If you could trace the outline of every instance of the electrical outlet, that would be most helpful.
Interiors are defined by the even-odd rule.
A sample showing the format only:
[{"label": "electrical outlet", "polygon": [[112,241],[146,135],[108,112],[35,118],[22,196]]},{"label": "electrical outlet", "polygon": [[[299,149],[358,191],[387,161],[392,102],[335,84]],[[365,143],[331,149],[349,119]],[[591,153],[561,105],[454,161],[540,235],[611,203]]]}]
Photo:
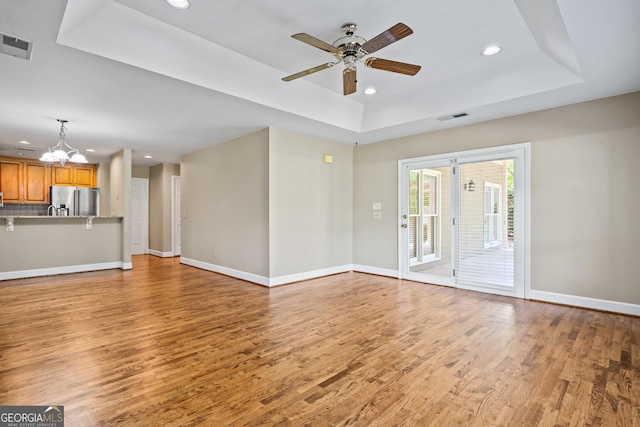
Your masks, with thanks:
[{"label": "electrical outlet", "polygon": [[86,220],[86,228],[87,230],[91,230],[92,228],[92,217],[88,217]]},{"label": "electrical outlet", "polygon": [[6,220],[6,231],[9,232],[13,232],[14,230],[14,218],[12,217],[7,217]]}]

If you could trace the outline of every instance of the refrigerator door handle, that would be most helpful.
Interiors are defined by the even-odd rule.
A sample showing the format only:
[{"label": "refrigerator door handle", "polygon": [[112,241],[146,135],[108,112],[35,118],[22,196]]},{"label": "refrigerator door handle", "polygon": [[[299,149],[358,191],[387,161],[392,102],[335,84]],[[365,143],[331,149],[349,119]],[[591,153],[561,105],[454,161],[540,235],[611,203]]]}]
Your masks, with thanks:
[{"label": "refrigerator door handle", "polygon": [[77,189],[75,189],[73,193],[74,199],[74,210],[73,214],[74,216],[78,216],[80,207],[79,206],[79,195],[80,197],[79,190]]}]

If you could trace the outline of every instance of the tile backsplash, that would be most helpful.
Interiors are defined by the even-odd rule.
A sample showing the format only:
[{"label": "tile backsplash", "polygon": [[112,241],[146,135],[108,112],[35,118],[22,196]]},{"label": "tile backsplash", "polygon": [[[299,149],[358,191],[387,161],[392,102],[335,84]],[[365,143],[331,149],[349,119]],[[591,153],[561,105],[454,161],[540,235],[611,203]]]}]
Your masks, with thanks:
[{"label": "tile backsplash", "polygon": [[0,207],[0,216],[46,216],[47,214],[48,204],[16,204],[4,203],[4,207]]}]

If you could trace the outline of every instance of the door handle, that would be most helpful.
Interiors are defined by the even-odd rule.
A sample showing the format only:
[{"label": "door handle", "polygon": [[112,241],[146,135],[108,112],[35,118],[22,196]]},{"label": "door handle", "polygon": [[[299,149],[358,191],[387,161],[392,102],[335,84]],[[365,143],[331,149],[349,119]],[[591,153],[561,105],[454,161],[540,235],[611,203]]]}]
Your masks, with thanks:
[{"label": "door handle", "polygon": [[407,224],[402,224],[401,227],[403,228],[407,228]]}]

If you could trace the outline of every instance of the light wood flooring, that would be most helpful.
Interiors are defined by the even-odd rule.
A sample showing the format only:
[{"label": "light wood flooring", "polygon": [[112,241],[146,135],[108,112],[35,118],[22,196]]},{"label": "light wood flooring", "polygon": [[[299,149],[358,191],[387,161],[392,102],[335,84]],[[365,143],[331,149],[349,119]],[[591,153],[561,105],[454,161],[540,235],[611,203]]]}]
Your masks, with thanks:
[{"label": "light wood flooring", "polygon": [[640,426],[640,319],[632,317],[495,296],[363,274],[347,273],[271,289],[182,265],[177,260],[136,255],[132,272],[115,270],[0,282],[0,405],[64,405],[67,426],[344,426]]}]

